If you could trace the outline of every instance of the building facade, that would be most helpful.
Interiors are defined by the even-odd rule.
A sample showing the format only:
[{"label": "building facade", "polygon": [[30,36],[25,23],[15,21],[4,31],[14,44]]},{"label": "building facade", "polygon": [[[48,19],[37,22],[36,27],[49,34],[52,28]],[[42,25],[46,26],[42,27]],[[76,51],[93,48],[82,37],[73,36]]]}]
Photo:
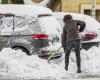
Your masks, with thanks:
[{"label": "building facade", "polygon": [[[86,14],[90,16],[92,16],[92,1],[94,0],[62,0],[62,12],[73,12],[77,13]],[[100,23],[100,0],[96,0],[96,3],[95,10],[96,8],[95,13],[95,17]]]}]

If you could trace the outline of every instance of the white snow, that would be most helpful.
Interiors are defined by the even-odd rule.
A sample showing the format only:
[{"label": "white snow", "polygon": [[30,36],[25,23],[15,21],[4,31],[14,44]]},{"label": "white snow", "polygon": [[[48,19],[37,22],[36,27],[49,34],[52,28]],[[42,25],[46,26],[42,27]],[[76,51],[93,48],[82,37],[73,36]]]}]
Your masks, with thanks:
[{"label": "white snow", "polygon": [[27,4],[32,4],[36,5],[45,6],[46,7],[50,0],[44,0],[39,3],[36,3],[31,0],[24,0],[24,3]]},{"label": "white snow", "polygon": [[[14,24],[13,24],[13,17],[11,16],[11,17],[5,17],[0,19],[0,21],[2,21],[2,24],[0,25],[0,33],[1,35],[11,35],[13,33],[13,27],[14,27],[14,32],[20,32],[23,31],[29,27],[29,23],[32,23],[32,21],[34,21],[35,20],[35,18],[31,16],[29,17],[29,16],[16,16],[14,17]],[[15,25],[13,26],[13,25]],[[19,18],[20,17],[20,18]]]},{"label": "white snow", "polygon": [[[27,56],[24,52],[22,52],[19,50],[16,51],[9,48],[7,48],[3,49],[0,53],[0,74],[1,76],[18,77],[23,77],[38,78],[38,79],[41,78],[46,78],[48,77],[60,79],[64,77],[67,78],[68,78],[72,75],[69,74],[75,74],[77,78],[78,74],[76,72],[76,61],[74,52],[71,53],[70,58],[69,71],[65,71],[64,66],[64,53],[62,53],[63,55],[59,60],[58,58],[58,62],[57,59],[53,64],[53,61],[50,62],[52,63],[48,63],[46,60],[38,58],[39,57],[35,55],[31,56]],[[100,47],[96,48],[98,47],[92,47],[91,49],[87,51],[83,50],[81,52],[82,64],[82,68],[83,74],[85,73],[89,74],[93,73],[95,74],[96,72],[96,74],[100,73],[100,52],[99,54],[100,50]],[[59,63],[57,65],[56,61],[57,62]]]},{"label": "white snow", "polygon": [[45,17],[39,18],[39,22],[41,26],[42,30],[45,34],[48,34],[50,39],[53,39],[53,37],[58,36],[60,38],[61,37],[61,33],[62,29],[60,24],[58,23],[54,17],[48,16],[50,17]]},{"label": "white snow", "polygon": [[11,4],[5,4],[7,5],[3,4],[0,4],[0,13],[10,13],[20,15],[29,15],[34,16],[40,14],[49,14],[47,13],[52,14],[52,11],[48,8],[42,6],[32,5],[25,5]]}]

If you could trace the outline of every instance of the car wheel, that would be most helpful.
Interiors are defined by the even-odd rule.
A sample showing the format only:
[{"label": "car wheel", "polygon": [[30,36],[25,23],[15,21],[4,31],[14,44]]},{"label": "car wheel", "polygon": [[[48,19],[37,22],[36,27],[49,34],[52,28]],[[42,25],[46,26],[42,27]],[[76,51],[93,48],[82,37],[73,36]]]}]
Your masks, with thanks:
[{"label": "car wheel", "polygon": [[19,46],[15,46],[11,49],[18,50],[19,50],[19,49],[26,53],[28,55],[30,55],[28,50],[26,48]]}]

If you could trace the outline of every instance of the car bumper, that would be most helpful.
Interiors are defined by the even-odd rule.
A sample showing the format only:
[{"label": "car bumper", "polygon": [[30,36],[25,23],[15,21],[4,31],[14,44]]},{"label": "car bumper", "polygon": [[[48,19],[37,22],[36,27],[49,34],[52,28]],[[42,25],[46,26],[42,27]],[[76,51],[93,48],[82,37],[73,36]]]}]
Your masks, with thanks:
[{"label": "car bumper", "polygon": [[87,50],[94,46],[98,47],[100,44],[100,42],[87,42],[85,43],[81,43],[81,47],[86,50]]}]

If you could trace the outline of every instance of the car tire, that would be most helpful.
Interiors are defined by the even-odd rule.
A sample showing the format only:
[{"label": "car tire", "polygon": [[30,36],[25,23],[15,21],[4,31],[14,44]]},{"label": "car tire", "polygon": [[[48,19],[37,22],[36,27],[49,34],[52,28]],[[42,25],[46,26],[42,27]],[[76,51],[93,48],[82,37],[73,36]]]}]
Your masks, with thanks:
[{"label": "car tire", "polygon": [[26,48],[19,46],[15,46],[11,49],[18,50],[19,50],[19,49],[26,53],[28,55],[30,55],[28,50]]}]

